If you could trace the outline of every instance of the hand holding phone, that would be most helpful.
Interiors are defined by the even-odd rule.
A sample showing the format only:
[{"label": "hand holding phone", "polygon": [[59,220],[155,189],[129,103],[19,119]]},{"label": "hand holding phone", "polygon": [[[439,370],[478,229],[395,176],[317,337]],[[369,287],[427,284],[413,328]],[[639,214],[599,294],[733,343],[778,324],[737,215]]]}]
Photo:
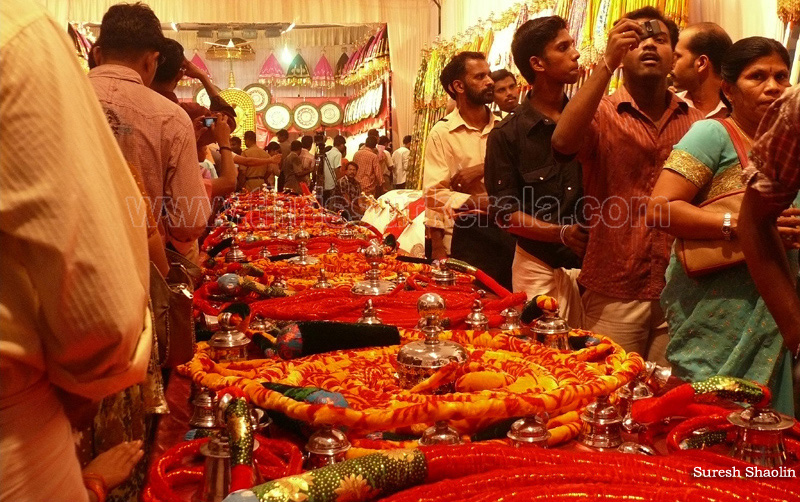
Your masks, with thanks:
[{"label": "hand holding phone", "polygon": [[204,117],[203,119],[203,123],[204,127],[209,128],[217,121],[216,117]]}]

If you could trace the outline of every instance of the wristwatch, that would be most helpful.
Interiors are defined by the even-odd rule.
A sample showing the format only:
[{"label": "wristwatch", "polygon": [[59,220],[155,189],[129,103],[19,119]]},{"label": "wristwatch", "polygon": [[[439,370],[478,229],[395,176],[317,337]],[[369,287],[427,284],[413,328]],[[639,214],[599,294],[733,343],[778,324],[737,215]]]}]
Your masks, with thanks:
[{"label": "wristwatch", "polygon": [[723,219],[722,232],[725,240],[730,241],[732,237],[732,213],[724,213]]}]

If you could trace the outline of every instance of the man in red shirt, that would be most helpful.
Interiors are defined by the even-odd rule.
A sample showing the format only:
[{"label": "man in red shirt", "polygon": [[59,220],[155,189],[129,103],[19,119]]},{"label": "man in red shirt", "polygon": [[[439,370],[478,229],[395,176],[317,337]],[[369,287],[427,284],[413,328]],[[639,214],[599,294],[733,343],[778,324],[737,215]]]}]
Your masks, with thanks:
[{"label": "man in red shirt", "polygon": [[[644,216],[648,198],[665,161],[673,147],[695,121],[703,118],[702,113],[691,108],[668,89],[667,78],[673,65],[673,51],[678,35],[677,27],[655,8],[647,7],[627,14],[610,31],[604,58],[564,110],[552,136],[552,146],[557,157],[568,158],[577,156],[583,167],[584,215],[589,227],[589,239],[579,281],[584,288],[584,328],[609,336],[629,351],[637,352],[647,359],[663,362],[668,336],[666,322],[659,301],[673,238],[660,231],[646,226]],[[613,95],[604,96],[611,77],[621,64],[624,84]]]}]

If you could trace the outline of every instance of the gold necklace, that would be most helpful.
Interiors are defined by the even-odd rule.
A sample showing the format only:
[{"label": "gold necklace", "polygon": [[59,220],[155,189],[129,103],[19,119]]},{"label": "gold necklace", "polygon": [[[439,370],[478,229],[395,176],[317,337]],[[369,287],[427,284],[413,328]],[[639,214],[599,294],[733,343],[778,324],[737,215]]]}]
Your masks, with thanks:
[{"label": "gold necklace", "polygon": [[753,138],[744,131],[733,117],[734,116],[730,116],[731,121],[739,132],[752,144],[753,142]]}]

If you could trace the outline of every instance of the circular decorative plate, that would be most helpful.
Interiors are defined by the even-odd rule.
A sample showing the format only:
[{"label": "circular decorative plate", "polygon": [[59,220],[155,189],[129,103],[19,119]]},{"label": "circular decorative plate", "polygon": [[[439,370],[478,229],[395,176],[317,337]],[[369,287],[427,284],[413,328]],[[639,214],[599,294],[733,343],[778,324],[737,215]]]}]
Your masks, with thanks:
[{"label": "circular decorative plate", "polygon": [[292,114],[290,109],[286,105],[279,103],[273,103],[275,104],[268,105],[264,112],[264,122],[268,129],[274,132],[276,132],[282,129],[288,129],[292,123]]},{"label": "circular decorative plate", "polygon": [[340,106],[334,102],[326,102],[321,105],[319,109],[322,123],[327,126],[335,126],[342,122],[343,112]]},{"label": "circular decorative plate", "polygon": [[201,87],[195,94],[194,99],[195,102],[209,109],[211,104],[210,99],[206,90],[206,89]]},{"label": "circular decorative plate", "polygon": [[271,103],[271,93],[263,84],[254,83],[245,87],[244,90],[252,99],[255,106],[256,111],[259,112],[263,111]]},{"label": "circular decorative plate", "polygon": [[309,103],[301,103],[294,108],[293,115],[294,123],[298,129],[306,131],[314,129],[320,125],[321,119],[321,115],[318,109],[313,105]]}]

